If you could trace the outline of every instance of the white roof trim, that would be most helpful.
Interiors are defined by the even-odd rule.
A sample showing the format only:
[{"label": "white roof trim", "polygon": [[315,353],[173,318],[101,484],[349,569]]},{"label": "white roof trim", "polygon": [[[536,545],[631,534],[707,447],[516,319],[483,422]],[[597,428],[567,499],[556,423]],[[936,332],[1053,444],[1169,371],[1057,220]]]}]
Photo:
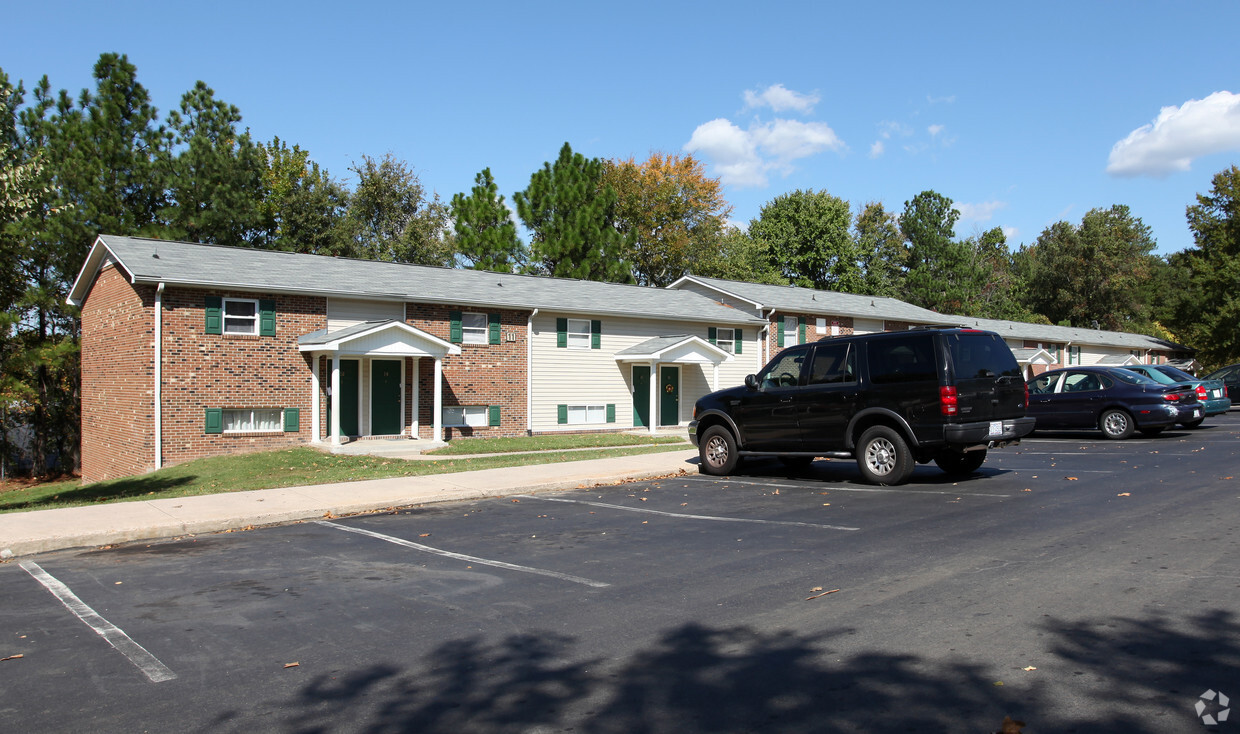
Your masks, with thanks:
[{"label": "white roof trim", "polygon": [[[324,341],[299,345],[299,352],[335,352],[360,355],[389,356],[424,356],[441,357],[449,355],[459,355],[462,351],[460,346],[441,339],[405,323],[396,321],[388,321],[363,330],[357,330],[352,327],[337,332],[351,332],[338,338],[332,339],[330,334],[324,334]],[[386,349],[350,349],[350,345],[356,346],[358,342],[369,339],[384,332],[393,330],[398,332],[397,338],[401,345],[393,345]]]},{"label": "white roof trim", "polygon": [[679,289],[680,284],[689,281],[728,297],[746,303],[752,304],[755,308],[760,310],[768,307],[763,304],[744,297],[709,283],[704,282],[691,275],[685,275],[666,287],[669,289]]},{"label": "white roof trim", "polygon": [[687,336],[682,339],[658,349],[647,352],[639,352],[635,351],[640,344],[615,355],[616,361],[621,363],[636,362],[663,362],[672,364],[697,362],[683,357],[667,358],[669,354],[678,350],[682,350],[687,346],[703,351],[712,364],[717,364],[731,361],[735,358],[733,354],[697,336]]}]

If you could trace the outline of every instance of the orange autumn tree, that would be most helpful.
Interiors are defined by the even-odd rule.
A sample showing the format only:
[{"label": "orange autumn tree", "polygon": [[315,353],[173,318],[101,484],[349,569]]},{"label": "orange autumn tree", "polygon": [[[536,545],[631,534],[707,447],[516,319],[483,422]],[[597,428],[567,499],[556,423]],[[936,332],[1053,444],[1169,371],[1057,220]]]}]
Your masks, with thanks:
[{"label": "orange autumn tree", "polygon": [[693,261],[711,253],[718,247],[732,209],[723,196],[719,179],[707,177],[702,164],[690,156],[656,153],[640,164],[635,159],[607,161],[601,184],[611,186],[618,196],[615,220],[630,242],[629,259],[637,284],[662,288],[689,272]]}]

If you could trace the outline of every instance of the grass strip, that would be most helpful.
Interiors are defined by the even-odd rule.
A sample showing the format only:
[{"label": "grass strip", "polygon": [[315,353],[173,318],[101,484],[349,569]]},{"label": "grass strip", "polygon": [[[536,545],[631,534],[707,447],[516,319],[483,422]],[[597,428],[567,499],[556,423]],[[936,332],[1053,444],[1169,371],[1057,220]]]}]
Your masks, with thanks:
[{"label": "grass strip", "polygon": [[203,458],[143,475],[99,482],[84,485],[75,480],[34,485],[0,492],[0,512],[14,512],[90,505],[115,502],[185,497],[230,492],[408,476],[420,476],[495,468],[576,461],[689,449],[689,445],[681,441],[676,443],[600,449],[596,452],[510,454],[462,459],[420,460],[410,461],[392,458],[330,454],[304,447],[248,454]]}]

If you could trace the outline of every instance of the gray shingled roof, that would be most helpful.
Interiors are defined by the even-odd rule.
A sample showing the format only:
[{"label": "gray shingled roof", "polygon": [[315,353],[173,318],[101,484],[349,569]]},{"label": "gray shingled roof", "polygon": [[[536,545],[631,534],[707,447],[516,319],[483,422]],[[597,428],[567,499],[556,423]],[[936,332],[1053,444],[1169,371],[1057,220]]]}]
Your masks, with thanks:
[{"label": "gray shingled roof", "polygon": [[915,322],[928,324],[941,323],[944,317],[940,314],[896,299],[874,296],[866,296],[792,286],[758,284],[689,275],[688,279],[704,284],[723,293],[735,296],[767,309],[773,308],[779,311],[809,314],[835,315]]},{"label": "gray shingled roof", "polygon": [[1154,337],[1140,334],[1000,320],[963,316],[941,316],[943,323],[994,331],[1009,339],[1022,339],[1044,343],[1085,344],[1133,349],[1152,349],[1186,351],[1187,347]]},{"label": "gray shingled roof", "polygon": [[100,235],[70,294],[70,302],[80,304],[107,252],[113,256],[137,283],[178,285],[260,291],[522,309],[669,320],[691,320],[715,323],[756,324],[764,323],[751,315],[691,292],[627,285],[413,265],[140,238]]}]

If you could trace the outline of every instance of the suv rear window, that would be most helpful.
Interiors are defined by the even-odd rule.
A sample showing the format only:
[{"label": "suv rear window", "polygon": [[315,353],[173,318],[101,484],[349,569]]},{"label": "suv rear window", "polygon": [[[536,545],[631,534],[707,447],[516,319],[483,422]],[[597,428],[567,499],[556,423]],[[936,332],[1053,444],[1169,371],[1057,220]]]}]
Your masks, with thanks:
[{"label": "suv rear window", "polygon": [[951,333],[946,336],[954,365],[957,379],[965,379],[995,377],[1021,377],[1020,368],[1007,345],[993,333]]},{"label": "suv rear window", "polygon": [[900,337],[875,339],[867,343],[870,379],[875,384],[894,384],[929,381],[933,382],[937,381],[933,342],[933,337],[928,334],[917,334]]}]

